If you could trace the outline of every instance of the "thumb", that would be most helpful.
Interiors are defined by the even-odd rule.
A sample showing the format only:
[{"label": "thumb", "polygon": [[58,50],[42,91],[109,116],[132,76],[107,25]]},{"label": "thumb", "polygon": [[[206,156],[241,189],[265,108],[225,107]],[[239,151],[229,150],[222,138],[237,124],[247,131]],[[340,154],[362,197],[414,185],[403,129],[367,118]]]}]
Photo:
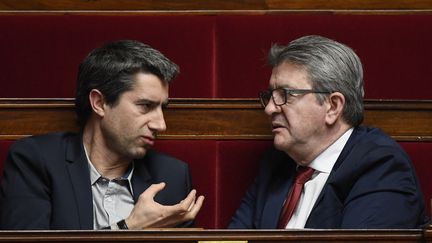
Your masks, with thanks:
[{"label": "thumb", "polygon": [[143,192],[143,196],[144,194],[147,198],[148,197],[154,198],[157,193],[164,189],[164,188],[166,184],[163,182],[157,184],[153,184]]}]

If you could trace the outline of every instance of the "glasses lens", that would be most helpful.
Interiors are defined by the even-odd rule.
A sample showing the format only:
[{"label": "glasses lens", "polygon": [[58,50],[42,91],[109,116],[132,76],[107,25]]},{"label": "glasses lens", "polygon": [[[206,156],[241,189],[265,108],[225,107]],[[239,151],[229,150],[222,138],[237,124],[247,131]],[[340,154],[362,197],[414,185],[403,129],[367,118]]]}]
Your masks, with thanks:
[{"label": "glasses lens", "polygon": [[264,107],[266,107],[270,100],[271,96],[271,92],[269,91],[263,91],[258,95],[260,95],[260,99],[261,103],[263,106]]},{"label": "glasses lens", "polygon": [[286,96],[285,98],[286,93],[284,89],[277,88],[279,89],[273,89],[272,94],[273,98],[276,105],[281,105],[285,104],[286,100]]}]

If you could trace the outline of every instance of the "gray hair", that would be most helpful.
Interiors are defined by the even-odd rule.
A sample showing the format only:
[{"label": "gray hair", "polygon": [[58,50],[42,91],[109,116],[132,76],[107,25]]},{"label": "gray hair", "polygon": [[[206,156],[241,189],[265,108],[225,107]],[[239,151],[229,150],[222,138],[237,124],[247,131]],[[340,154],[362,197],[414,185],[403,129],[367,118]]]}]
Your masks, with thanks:
[{"label": "gray hair", "polygon": [[[363,104],[364,91],[363,70],[361,62],[359,58],[351,48],[343,44],[321,36],[312,35],[302,37],[290,42],[287,46],[273,45],[269,52],[268,61],[271,66],[275,67],[282,63],[286,62],[298,65],[304,68],[308,74],[313,89],[332,92],[336,91],[342,93],[345,98],[345,103],[342,115],[346,122],[353,126],[357,126],[361,124],[363,120],[364,105]],[[316,94],[319,101],[322,104],[325,98],[325,94]]]}]

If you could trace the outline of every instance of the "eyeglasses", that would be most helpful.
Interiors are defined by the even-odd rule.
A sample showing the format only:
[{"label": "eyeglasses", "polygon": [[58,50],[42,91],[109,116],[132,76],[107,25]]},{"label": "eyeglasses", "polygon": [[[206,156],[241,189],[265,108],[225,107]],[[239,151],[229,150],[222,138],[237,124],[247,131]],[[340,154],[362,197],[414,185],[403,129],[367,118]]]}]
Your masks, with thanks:
[{"label": "eyeglasses", "polygon": [[324,91],[309,89],[292,89],[284,88],[280,87],[282,88],[278,88],[271,90],[266,90],[259,93],[260,101],[264,108],[265,108],[270,101],[270,98],[272,98],[275,105],[280,106],[291,102],[293,97],[297,97],[298,95],[312,93],[329,94],[334,92],[328,91]]}]

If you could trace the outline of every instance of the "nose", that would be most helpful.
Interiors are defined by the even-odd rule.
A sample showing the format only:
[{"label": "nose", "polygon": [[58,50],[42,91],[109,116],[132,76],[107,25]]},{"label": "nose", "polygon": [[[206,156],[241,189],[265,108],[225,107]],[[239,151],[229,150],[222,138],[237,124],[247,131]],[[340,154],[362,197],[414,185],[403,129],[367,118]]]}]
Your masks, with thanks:
[{"label": "nose", "polygon": [[266,105],[264,110],[266,114],[270,116],[275,113],[279,113],[281,111],[281,107],[276,105],[275,104],[273,100],[274,99],[270,99],[267,105]]},{"label": "nose", "polygon": [[154,132],[161,132],[166,130],[166,125],[162,108],[160,107],[159,107],[153,111],[155,112],[154,113],[149,123],[148,122],[149,129],[153,131]]}]

